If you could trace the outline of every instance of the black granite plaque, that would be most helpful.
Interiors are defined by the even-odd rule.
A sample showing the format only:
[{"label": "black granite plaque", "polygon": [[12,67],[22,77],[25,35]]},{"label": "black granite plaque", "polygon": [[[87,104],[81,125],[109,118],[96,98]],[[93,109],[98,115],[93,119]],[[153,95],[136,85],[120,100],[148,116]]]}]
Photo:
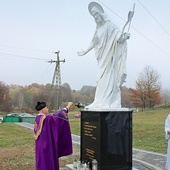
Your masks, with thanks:
[{"label": "black granite plaque", "polygon": [[98,170],[128,170],[132,169],[132,111],[81,111],[81,160],[91,162],[95,158],[98,162]]}]

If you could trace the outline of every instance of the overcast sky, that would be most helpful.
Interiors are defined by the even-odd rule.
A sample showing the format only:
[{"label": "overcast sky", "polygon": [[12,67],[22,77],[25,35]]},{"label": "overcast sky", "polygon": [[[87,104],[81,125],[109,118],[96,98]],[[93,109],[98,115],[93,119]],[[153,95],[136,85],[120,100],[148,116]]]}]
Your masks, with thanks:
[{"label": "overcast sky", "polygon": [[[92,1],[86,0],[1,0],[0,3],[0,80],[7,84],[28,85],[35,83],[41,84],[52,83],[53,76],[55,67],[55,63],[48,63],[51,59],[56,61],[56,56],[55,51],[60,51],[60,60],[65,59],[66,63],[60,63],[61,73],[61,79],[62,83],[68,82],[72,89],[80,90],[83,85],[96,85],[96,61],[93,50],[84,56],[81,57],[77,56],[77,51],[88,47],[92,39],[95,29],[95,24],[94,20],[88,11],[88,4]],[[128,41],[127,72],[127,79],[124,85],[128,87],[135,87],[135,83],[139,73],[143,71],[144,67],[148,64],[160,73],[163,88],[170,88],[170,23],[169,19],[170,15],[170,0],[98,0],[97,2],[101,4],[108,15],[121,29],[127,20],[128,11],[132,10],[135,2],[135,13],[131,25],[130,31],[131,37]]]}]

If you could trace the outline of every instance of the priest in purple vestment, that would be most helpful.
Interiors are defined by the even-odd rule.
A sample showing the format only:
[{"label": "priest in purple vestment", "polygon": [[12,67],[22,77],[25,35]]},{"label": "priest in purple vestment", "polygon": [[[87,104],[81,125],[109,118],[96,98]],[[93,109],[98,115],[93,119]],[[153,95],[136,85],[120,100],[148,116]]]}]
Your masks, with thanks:
[{"label": "priest in purple vestment", "polygon": [[68,111],[71,106],[74,103],[70,102],[69,102],[67,106],[59,111],[53,114],[48,114],[48,109],[45,102],[38,102],[35,108],[39,113],[36,117],[34,127],[35,148],[36,164],[36,170],[59,170],[59,157],[66,156],[72,154],[72,142],[70,126],[68,118]]}]

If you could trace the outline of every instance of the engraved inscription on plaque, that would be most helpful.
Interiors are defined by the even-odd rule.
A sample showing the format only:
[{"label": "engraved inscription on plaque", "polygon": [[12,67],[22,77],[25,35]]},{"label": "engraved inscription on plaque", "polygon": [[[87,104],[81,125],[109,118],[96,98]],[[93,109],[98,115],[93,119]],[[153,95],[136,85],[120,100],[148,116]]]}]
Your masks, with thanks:
[{"label": "engraved inscription on plaque", "polygon": [[90,137],[95,140],[96,140],[96,138],[95,133],[94,133],[96,128],[98,128],[96,126],[92,125],[88,122],[84,122],[84,135]]},{"label": "engraved inscription on plaque", "polygon": [[81,118],[82,118],[82,124],[81,129],[82,141],[81,146],[82,144],[83,159],[92,160],[98,157],[98,155],[96,155],[99,150],[100,132],[99,116],[98,116],[95,114],[84,113]]},{"label": "engraved inscription on plaque", "polygon": [[86,155],[89,159],[93,160],[94,158],[95,151],[88,148],[86,148]]}]

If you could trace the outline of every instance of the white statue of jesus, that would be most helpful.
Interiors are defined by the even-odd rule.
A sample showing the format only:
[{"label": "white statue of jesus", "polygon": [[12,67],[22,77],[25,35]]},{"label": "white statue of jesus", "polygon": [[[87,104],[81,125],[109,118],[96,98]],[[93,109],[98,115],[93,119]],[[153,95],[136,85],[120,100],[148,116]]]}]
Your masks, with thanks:
[{"label": "white statue of jesus", "polygon": [[93,103],[85,107],[85,108],[90,110],[109,109],[121,108],[121,97],[120,86],[125,82],[126,76],[126,68],[127,48],[127,44],[126,40],[130,38],[130,34],[121,32],[115,24],[111,22],[105,14],[103,8],[99,4],[95,2],[91,2],[88,7],[89,12],[93,16],[96,23],[96,30],[90,45],[86,50],[79,51],[78,54],[79,56],[83,56],[91,50],[94,49],[95,55],[97,61],[98,71],[96,86],[96,90],[95,97]]}]

